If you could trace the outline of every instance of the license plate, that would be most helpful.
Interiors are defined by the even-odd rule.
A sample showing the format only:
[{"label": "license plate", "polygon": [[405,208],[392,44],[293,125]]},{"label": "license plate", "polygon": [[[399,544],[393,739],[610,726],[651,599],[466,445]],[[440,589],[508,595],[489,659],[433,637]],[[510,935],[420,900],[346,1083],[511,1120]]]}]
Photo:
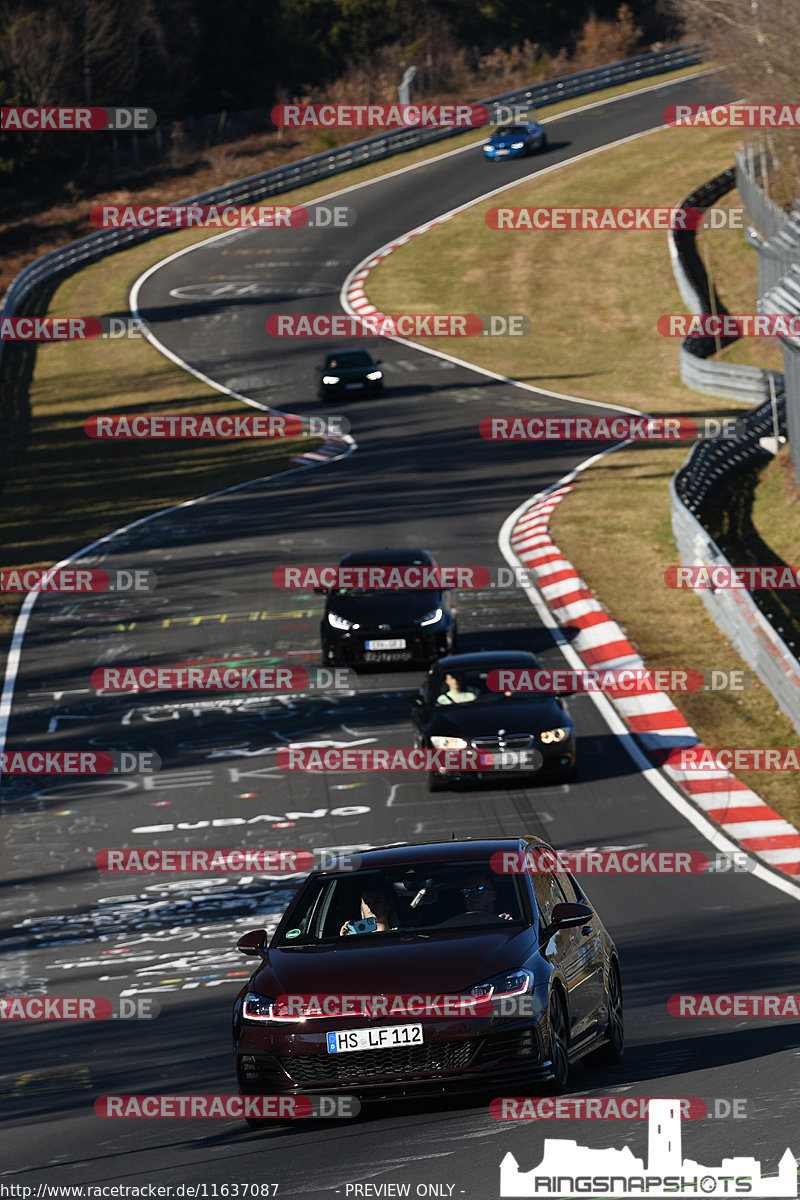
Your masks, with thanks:
[{"label": "license plate", "polygon": [[366,643],[366,650],[402,650],[406,648],[406,640],[401,638],[392,639],[387,639],[368,640]]},{"label": "license plate", "polygon": [[345,384],[345,390],[359,389],[364,387],[364,382],[353,383]]},{"label": "license plate", "polygon": [[423,1044],[423,1028],[421,1024],[410,1024],[382,1027],[372,1027],[343,1031],[332,1031],[327,1033],[327,1047],[329,1053],[348,1052],[411,1045]]},{"label": "license plate", "polygon": [[535,765],[535,758],[530,750],[507,750],[503,751],[482,752],[479,756],[479,766],[483,769],[493,769],[514,768],[523,769],[527,767],[533,769]]},{"label": "license plate", "polygon": [[497,149],[496,152],[497,156],[506,155],[510,152],[506,149]]}]

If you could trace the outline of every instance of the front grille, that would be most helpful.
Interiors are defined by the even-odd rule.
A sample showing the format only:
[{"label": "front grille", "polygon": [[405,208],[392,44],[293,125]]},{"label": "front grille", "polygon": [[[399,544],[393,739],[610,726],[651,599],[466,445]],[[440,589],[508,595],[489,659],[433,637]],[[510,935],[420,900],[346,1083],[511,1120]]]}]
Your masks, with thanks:
[{"label": "front grille", "polygon": [[533,735],[527,734],[511,735],[501,738],[497,735],[473,738],[471,743],[475,749],[495,751],[506,749],[513,750],[524,749],[532,747],[534,743]]},{"label": "front grille", "polygon": [[466,1067],[475,1054],[479,1044],[478,1038],[421,1045],[334,1054],[317,1054],[285,1056],[278,1060],[291,1079],[298,1083],[326,1081],[364,1079],[457,1070]]}]

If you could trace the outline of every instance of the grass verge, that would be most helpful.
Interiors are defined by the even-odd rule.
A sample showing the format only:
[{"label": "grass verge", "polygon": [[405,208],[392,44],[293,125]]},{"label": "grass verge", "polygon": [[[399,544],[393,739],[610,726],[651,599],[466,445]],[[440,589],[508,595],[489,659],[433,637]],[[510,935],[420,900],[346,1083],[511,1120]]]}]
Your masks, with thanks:
[{"label": "grass verge", "polygon": [[[659,314],[684,311],[671,271],[665,234],[653,232],[496,232],[485,226],[485,210],[498,204],[547,206],[676,205],[695,187],[732,164],[739,132],[663,129],[534,179],[465,212],[396,250],[373,271],[367,282],[368,297],[381,311],[465,311],[464,296],[481,296],[481,312],[524,312],[532,318],[532,333],[523,339],[487,339],[461,344],[432,339],[424,343],[533,385],[662,414],[733,415],[743,406],[700,396],[680,384],[677,339],[660,338],[655,329]],[[698,595],[666,589],[663,572],[678,561],[671,530],[668,484],[689,449],[652,444],[611,454],[582,476],[579,486],[555,510],[552,525],[554,540],[623,627],[649,666],[740,669],[745,665],[707,615]],[[779,747],[797,744],[796,734],[765,686],[757,680],[743,693],[674,695],[673,701],[709,746]],[[710,233],[716,286],[731,311],[753,311],[758,261],[739,232]],[[740,777],[787,819],[800,826],[800,804],[795,781],[787,774],[742,773]],[[726,353],[728,360],[781,367],[778,343],[760,340],[756,346],[736,345]],[[773,504],[767,519],[781,530],[771,541],[797,531],[796,509]]]}]

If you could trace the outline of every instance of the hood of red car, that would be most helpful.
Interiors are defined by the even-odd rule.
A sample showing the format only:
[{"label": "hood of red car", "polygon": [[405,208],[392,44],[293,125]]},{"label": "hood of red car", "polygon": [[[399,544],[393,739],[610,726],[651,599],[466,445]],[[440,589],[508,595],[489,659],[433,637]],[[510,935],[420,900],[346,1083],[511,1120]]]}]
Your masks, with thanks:
[{"label": "hood of red car", "polygon": [[533,932],[527,927],[503,925],[486,930],[456,930],[425,938],[414,935],[366,935],[343,938],[334,944],[317,945],[269,951],[269,960],[254,977],[252,986],[260,994],[274,997],[286,994],[310,995],[456,993],[499,973],[520,965],[528,959],[534,948]]}]

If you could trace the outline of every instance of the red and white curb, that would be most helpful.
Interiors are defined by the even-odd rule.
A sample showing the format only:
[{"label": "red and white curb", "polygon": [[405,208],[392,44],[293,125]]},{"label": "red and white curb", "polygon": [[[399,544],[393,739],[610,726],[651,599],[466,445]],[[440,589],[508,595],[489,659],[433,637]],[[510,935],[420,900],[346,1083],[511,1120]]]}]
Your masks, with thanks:
[{"label": "red and white curb", "polygon": [[[679,770],[675,765],[680,749],[703,745],[665,692],[632,697],[608,691],[609,699],[654,766],[661,767],[703,813],[744,849],[789,875],[800,875],[800,833],[727,770]],[[533,498],[528,507],[518,514],[510,535],[511,550],[536,579],[537,586],[557,622],[578,632],[570,644],[587,668],[644,668],[645,663],[619,626],[590,591],[581,577],[553,542],[548,529],[551,513],[576,484],[568,483]]]}]

